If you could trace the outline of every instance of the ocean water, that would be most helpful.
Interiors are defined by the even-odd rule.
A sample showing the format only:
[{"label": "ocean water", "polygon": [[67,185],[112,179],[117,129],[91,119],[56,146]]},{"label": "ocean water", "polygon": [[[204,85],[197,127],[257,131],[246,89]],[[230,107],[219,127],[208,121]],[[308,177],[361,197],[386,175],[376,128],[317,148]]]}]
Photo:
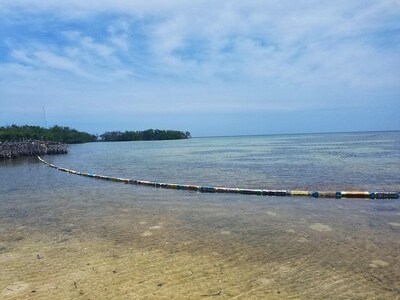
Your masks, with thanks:
[{"label": "ocean water", "polygon": [[[0,299],[202,299],[208,297],[226,299],[349,299],[400,299],[400,200],[363,201],[339,199],[288,198],[222,194],[203,194],[195,192],[159,189],[104,181],[72,175],[47,167],[34,158],[0,162]],[[189,184],[250,188],[283,189],[400,191],[400,132],[355,133],[201,138],[173,141],[98,143],[71,145],[69,155],[47,156],[46,160],[59,166],[85,172],[136,179]]]}]

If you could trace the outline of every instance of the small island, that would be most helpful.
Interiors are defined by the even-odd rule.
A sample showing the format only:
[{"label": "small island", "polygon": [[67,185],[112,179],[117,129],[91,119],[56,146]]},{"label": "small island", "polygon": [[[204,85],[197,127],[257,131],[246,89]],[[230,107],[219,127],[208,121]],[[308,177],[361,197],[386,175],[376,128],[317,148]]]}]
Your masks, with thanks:
[{"label": "small island", "polygon": [[157,130],[150,129],[143,131],[127,131],[123,132],[117,131],[107,132],[99,136],[101,141],[140,141],[163,140],[186,139],[191,138],[190,132],[186,132],[171,130]]},{"label": "small island", "polygon": [[127,141],[146,141],[165,140],[186,139],[191,138],[190,132],[185,132],[173,130],[168,130],[150,129],[143,131],[114,131],[106,132],[100,136],[77,130],[72,128],[59,126],[57,125],[49,128],[45,128],[38,126],[32,126],[26,125],[22,126],[12,125],[10,126],[0,127],[0,159],[15,158],[23,156],[33,156],[47,154],[64,154],[68,153],[68,144],[95,142],[104,141],[104,142]]}]

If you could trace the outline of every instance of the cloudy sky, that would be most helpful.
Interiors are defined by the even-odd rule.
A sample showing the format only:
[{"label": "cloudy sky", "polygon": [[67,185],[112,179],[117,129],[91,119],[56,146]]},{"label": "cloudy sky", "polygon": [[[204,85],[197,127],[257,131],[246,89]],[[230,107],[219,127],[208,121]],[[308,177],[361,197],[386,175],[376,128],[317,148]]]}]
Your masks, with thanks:
[{"label": "cloudy sky", "polygon": [[45,106],[48,125],[60,124],[99,134],[107,130],[138,130],[151,128],[189,130],[193,136],[377,130],[400,130],[400,0],[337,0],[333,1],[313,0],[286,1],[278,0],[216,1],[157,1],[115,0],[111,1],[51,0],[0,0],[0,125],[21,124],[44,125],[43,110]]}]

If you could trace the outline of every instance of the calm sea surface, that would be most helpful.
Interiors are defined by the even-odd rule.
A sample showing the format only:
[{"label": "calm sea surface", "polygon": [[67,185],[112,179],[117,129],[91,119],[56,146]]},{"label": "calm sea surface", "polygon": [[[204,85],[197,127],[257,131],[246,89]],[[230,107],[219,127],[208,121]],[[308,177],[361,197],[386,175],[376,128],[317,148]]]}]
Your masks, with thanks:
[{"label": "calm sea surface", "polygon": [[[195,192],[158,189],[104,181],[72,175],[47,167],[33,157],[11,161],[0,161],[0,299],[195,299],[199,298],[272,299],[299,298],[304,299],[400,299],[400,200],[363,201],[339,199],[285,198],[221,194],[203,194]],[[357,133],[206,138],[172,141],[72,144],[69,155],[43,157],[49,162],[75,170],[119,177],[175,183],[250,188],[283,189],[400,191],[400,132]]]}]

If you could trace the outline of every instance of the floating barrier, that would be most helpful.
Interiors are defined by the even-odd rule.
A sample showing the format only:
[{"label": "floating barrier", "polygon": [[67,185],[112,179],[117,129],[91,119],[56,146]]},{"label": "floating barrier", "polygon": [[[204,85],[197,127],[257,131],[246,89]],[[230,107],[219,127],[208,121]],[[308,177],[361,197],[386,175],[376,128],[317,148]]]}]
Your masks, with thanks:
[{"label": "floating barrier", "polygon": [[325,198],[331,198],[338,199],[342,198],[349,199],[359,199],[363,200],[376,199],[400,199],[400,192],[379,192],[357,191],[312,191],[290,190],[279,190],[257,189],[248,189],[238,188],[220,187],[206,186],[188,185],[172,183],[165,183],[141,180],[104,176],[96,174],[80,172],[56,166],[47,162],[38,156],[39,160],[50,167],[72,174],[88,177],[116,182],[122,182],[126,184],[133,184],[159,188],[196,191],[203,193],[224,193],[249,195],[270,196],[281,196],[302,197]]}]

